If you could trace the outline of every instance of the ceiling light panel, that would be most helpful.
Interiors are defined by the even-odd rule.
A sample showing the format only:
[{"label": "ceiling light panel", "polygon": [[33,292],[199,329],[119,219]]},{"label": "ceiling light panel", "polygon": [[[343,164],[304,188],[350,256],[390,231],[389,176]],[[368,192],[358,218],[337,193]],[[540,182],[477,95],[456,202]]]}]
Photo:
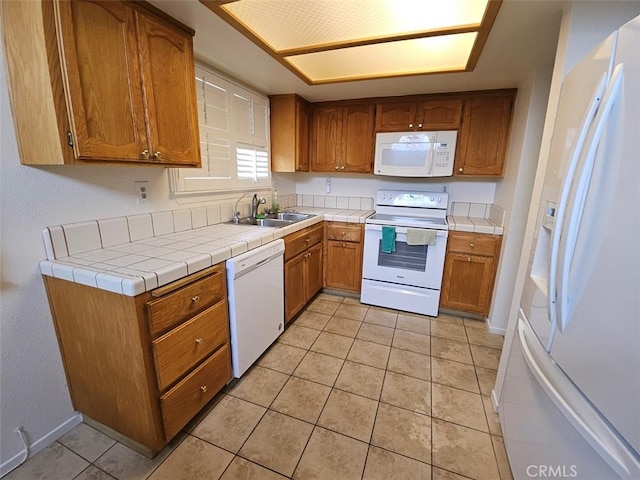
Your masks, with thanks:
[{"label": "ceiling light panel", "polygon": [[220,5],[222,9],[277,53],[348,43],[366,42],[375,39],[426,34],[443,30],[476,29],[480,25],[489,0],[278,0],[240,0]]},{"label": "ceiling light panel", "polygon": [[324,83],[340,81],[365,79],[439,72],[464,71],[476,37],[478,33],[464,33],[435,37],[429,37],[331,50],[285,57],[285,60],[302,73],[313,83]]}]

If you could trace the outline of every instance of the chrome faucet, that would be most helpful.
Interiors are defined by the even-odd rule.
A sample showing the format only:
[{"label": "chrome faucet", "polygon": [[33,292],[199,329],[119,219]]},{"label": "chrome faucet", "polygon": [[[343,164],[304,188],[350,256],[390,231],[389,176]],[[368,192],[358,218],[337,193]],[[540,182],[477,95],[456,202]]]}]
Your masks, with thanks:
[{"label": "chrome faucet", "polygon": [[[251,218],[255,219],[257,215],[257,210],[259,205],[267,203],[265,197],[257,197],[257,194],[254,194],[252,199],[251,210]],[[245,197],[250,195],[252,195],[248,193],[244,193],[236,202],[234,207],[233,214],[233,223],[238,224],[240,221],[241,214],[238,210],[238,205],[241,200]]]},{"label": "chrome faucet", "polygon": [[252,200],[252,204],[251,217],[255,219],[257,216],[257,212],[258,206],[261,204],[265,204],[267,200],[263,197],[258,198],[256,193],[254,195]]},{"label": "chrome faucet", "polygon": [[238,224],[240,220],[240,213],[238,210],[238,203],[246,196],[251,195],[248,193],[244,193],[236,202],[234,207],[233,214],[233,219],[232,219],[234,224]]}]

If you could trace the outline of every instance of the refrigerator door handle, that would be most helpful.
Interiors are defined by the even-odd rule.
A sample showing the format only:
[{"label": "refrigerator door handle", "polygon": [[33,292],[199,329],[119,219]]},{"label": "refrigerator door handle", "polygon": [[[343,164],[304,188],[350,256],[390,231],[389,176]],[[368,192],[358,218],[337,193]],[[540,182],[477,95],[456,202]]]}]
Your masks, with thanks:
[{"label": "refrigerator door handle", "polygon": [[593,93],[586,112],[581,124],[580,130],[575,143],[563,182],[556,209],[556,217],[557,221],[552,233],[549,260],[548,289],[547,293],[548,311],[551,327],[548,341],[545,350],[550,351],[557,328],[557,312],[556,308],[557,298],[557,276],[558,254],[561,236],[564,226],[564,213],[566,209],[569,195],[578,164],[582,153],[586,137],[596,113],[607,84],[607,73],[603,73]]},{"label": "refrigerator door handle", "polygon": [[563,220],[563,233],[558,251],[558,261],[559,269],[556,282],[558,297],[556,301],[556,315],[557,327],[561,333],[565,331],[572,317],[571,310],[575,304],[575,298],[571,306],[569,302],[570,297],[569,275],[577,242],[579,229],[582,219],[588,191],[597,154],[598,147],[610,115],[621,91],[623,75],[623,65],[619,64],[615,68],[589,132],[584,162],[575,183],[575,192],[567,203],[567,212],[566,217],[568,221],[566,232],[564,227],[565,221]]},{"label": "refrigerator door handle", "polygon": [[[521,317],[518,321],[517,331],[522,348],[522,353],[529,370],[538,383],[558,409],[584,439],[622,479],[635,479],[640,472],[640,467],[628,451],[626,452],[620,442],[610,430],[604,422],[581,395],[576,388],[544,350],[539,343],[533,331]],[[630,467],[633,471],[633,476],[630,471]]]}]

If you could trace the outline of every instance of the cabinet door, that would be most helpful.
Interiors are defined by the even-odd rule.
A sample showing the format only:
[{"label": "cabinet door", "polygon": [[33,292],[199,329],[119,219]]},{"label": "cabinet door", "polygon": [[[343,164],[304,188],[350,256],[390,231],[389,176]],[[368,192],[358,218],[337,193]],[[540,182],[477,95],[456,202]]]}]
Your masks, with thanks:
[{"label": "cabinet door", "polygon": [[418,130],[455,130],[459,129],[461,121],[463,104],[462,99],[434,99],[421,103],[418,115]]},{"label": "cabinet door", "polygon": [[306,294],[306,289],[304,280],[305,272],[305,252],[287,261],[284,265],[285,304],[285,322],[289,322],[293,316],[299,312],[303,308],[307,301]]},{"label": "cabinet door", "polygon": [[327,256],[325,280],[325,286],[342,290],[359,292],[361,288],[362,270],[362,245],[359,243],[334,241],[327,241]]},{"label": "cabinet door", "polygon": [[390,103],[378,104],[376,107],[376,125],[375,130],[379,132],[410,131],[415,130],[416,126],[415,119],[416,121],[417,106],[415,102],[405,102],[401,103]]},{"label": "cabinet door", "polygon": [[306,256],[306,283],[307,290],[306,293],[306,302],[310,299],[322,288],[323,282],[323,255],[322,242],[310,248],[304,255]]},{"label": "cabinet door", "polygon": [[343,147],[343,111],[342,107],[319,107],[312,110],[312,134],[311,167],[312,171],[323,172],[329,172],[338,170],[341,163],[341,159]]},{"label": "cabinet door", "polygon": [[200,159],[195,87],[195,73],[193,55],[192,39],[190,35],[173,27],[156,17],[139,10],[137,13],[139,45],[143,80],[144,98],[146,107],[150,141],[150,152],[154,161],[161,163],[195,165],[200,167]]},{"label": "cabinet door", "polygon": [[144,151],[148,149],[138,57],[134,10],[123,2],[75,1],[56,3],[56,19],[64,64],[62,71],[73,139],[74,155],[84,160],[145,161]]},{"label": "cabinet door", "polygon": [[342,162],[340,166],[340,171],[350,172],[369,173],[373,171],[374,118],[375,114],[375,109],[374,105],[368,105],[354,105],[344,107],[344,150]]},{"label": "cabinet door", "polygon": [[458,139],[454,170],[454,175],[502,176],[510,127],[513,96],[471,98],[465,101],[462,123]]},{"label": "cabinet door", "polygon": [[446,254],[440,306],[472,313],[487,315],[494,282],[494,257],[477,256],[454,252],[450,252]]},{"label": "cabinet door", "polygon": [[275,172],[286,172],[309,171],[309,126],[310,118],[309,105],[304,99],[293,94],[270,96],[270,109],[271,169]]},{"label": "cabinet door", "polygon": [[296,97],[296,103],[295,107],[296,111],[295,129],[296,149],[296,158],[295,167],[296,171],[300,171],[309,172],[309,132],[310,118],[309,105],[301,99]]}]

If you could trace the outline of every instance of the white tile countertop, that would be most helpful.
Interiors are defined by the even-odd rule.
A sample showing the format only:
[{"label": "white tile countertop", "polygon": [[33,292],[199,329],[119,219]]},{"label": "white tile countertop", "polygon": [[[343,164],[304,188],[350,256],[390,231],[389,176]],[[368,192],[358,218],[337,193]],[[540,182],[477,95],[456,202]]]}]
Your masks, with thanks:
[{"label": "white tile countertop", "polygon": [[447,216],[447,221],[449,225],[449,230],[491,234],[498,235],[502,235],[504,231],[505,210],[493,204],[486,204],[459,202],[452,202],[450,210],[451,214]]},{"label": "white tile countertop", "polygon": [[230,224],[221,219],[221,206],[209,206],[128,216],[47,227],[42,230],[48,260],[40,261],[40,270],[42,274],[130,296],[134,296],[167,284],[247,251],[324,220],[357,223],[362,223],[375,211],[332,208],[306,207],[290,207],[285,210],[317,215],[309,219],[281,228],[276,228]]}]

